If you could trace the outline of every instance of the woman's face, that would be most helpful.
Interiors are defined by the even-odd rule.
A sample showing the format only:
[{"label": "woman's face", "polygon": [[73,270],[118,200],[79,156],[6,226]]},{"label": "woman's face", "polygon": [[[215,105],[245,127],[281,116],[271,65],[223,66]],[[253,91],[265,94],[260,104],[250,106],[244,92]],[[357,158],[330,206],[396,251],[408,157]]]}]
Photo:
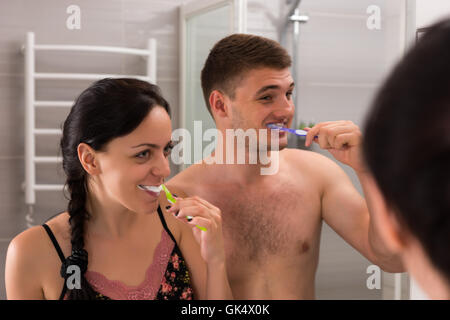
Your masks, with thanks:
[{"label": "woman's face", "polygon": [[137,128],[128,135],[114,139],[107,144],[104,151],[97,153],[100,172],[96,180],[100,183],[104,195],[108,201],[117,202],[126,208],[134,212],[145,213],[152,213],[158,208],[158,194],[143,190],[141,186],[158,186],[162,184],[164,178],[170,175],[168,156],[172,147],[171,136],[171,123],[168,113],[161,106],[155,106]]}]

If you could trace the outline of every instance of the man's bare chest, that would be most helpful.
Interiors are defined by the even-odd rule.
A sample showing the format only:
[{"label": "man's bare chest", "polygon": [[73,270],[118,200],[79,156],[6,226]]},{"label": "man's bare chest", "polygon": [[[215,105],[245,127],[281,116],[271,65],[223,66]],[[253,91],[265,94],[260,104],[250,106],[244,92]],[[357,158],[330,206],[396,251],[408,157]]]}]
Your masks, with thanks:
[{"label": "man's bare chest", "polygon": [[249,189],[231,188],[224,188],[219,192],[213,192],[203,195],[206,199],[222,210],[222,222],[227,260],[232,263],[246,261],[263,262],[266,258],[276,256],[280,258],[301,256],[310,253],[312,248],[315,244],[321,223],[320,214],[320,195],[311,190],[304,190],[295,189],[293,185],[286,184],[283,188],[273,188],[269,187]]}]

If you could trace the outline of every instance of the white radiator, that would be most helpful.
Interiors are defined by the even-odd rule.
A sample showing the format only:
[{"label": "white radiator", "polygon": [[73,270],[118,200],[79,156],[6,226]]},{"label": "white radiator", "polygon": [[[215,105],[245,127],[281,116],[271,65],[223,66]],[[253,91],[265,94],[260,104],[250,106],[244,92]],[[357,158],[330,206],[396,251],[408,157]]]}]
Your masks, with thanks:
[{"label": "white radiator", "polygon": [[[33,212],[33,207],[36,202],[36,191],[63,191],[64,185],[42,184],[36,183],[36,165],[42,163],[61,163],[61,158],[54,156],[36,156],[35,135],[61,135],[61,130],[52,128],[36,129],[35,115],[41,108],[52,107],[70,108],[73,104],[73,101],[40,101],[35,99],[35,81],[42,79],[55,79],[72,81],[75,80],[89,80],[93,81],[105,78],[135,78],[156,84],[156,39],[148,39],[147,49],[142,49],[105,46],[71,45],[36,44],[35,37],[33,32],[28,32],[26,36],[26,44],[22,47],[25,57],[25,151],[25,180],[23,185],[25,193],[25,202],[27,206],[28,212],[26,216],[27,226],[30,227],[34,225]],[[134,55],[143,57],[147,59],[146,75],[102,74],[78,73],[42,73],[36,72],[36,64],[35,51],[59,51],[80,52],[78,51],[111,54]]]}]

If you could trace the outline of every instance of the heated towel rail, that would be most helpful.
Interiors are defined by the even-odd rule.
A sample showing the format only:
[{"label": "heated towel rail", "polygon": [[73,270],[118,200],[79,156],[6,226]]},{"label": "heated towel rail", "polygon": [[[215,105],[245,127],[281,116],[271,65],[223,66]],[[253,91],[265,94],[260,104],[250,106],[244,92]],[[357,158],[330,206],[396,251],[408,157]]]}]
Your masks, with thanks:
[{"label": "heated towel rail", "polygon": [[[34,220],[33,213],[36,200],[36,191],[63,191],[64,185],[36,183],[36,165],[43,163],[61,163],[62,159],[55,156],[36,156],[36,151],[35,136],[40,135],[59,135],[62,133],[60,129],[48,128],[36,128],[35,114],[40,108],[53,107],[69,108],[73,105],[73,101],[48,101],[36,100],[35,89],[36,80],[46,79],[55,80],[89,80],[93,81],[108,77],[115,78],[124,77],[141,79],[152,83],[156,83],[156,40],[152,38],[148,39],[147,48],[145,49],[105,46],[75,45],[35,44],[35,36],[33,32],[28,32],[26,36],[26,40],[25,44],[22,48],[25,58],[25,152],[24,160],[25,162],[25,180],[23,186],[25,193],[25,203],[27,207],[26,223],[28,227],[34,226]],[[38,51],[55,51],[108,53],[140,56],[147,59],[146,75],[91,74],[89,73],[50,73],[36,72],[36,64],[35,53]]]}]

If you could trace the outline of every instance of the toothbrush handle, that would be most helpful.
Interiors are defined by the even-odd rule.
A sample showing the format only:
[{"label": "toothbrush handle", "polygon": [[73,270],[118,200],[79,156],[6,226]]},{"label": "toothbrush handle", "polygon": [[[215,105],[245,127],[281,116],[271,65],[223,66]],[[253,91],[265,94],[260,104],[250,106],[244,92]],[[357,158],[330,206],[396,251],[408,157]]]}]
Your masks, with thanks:
[{"label": "toothbrush handle", "polygon": [[298,130],[294,130],[294,132],[292,132],[299,136],[305,136],[307,135],[307,131],[300,129],[296,129]]},{"label": "toothbrush handle", "polygon": [[[308,132],[306,130],[298,129],[296,130],[294,130],[293,134],[294,133],[299,136],[306,136]],[[313,137],[316,138],[318,138],[318,136]]]},{"label": "toothbrush handle", "polygon": [[[298,136],[306,136],[308,132],[305,130],[299,129],[295,130],[295,129],[280,127],[275,126],[273,127],[279,130],[289,132],[294,134]],[[318,138],[318,136],[313,137],[316,138]]]},{"label": "toothbrush handle", "polygon": [[304,136],[308,133],[306,131],[302,130],[297,130],[289,128],[280,127],[279,130],[289,132],[295,134],[299,136]]}]

